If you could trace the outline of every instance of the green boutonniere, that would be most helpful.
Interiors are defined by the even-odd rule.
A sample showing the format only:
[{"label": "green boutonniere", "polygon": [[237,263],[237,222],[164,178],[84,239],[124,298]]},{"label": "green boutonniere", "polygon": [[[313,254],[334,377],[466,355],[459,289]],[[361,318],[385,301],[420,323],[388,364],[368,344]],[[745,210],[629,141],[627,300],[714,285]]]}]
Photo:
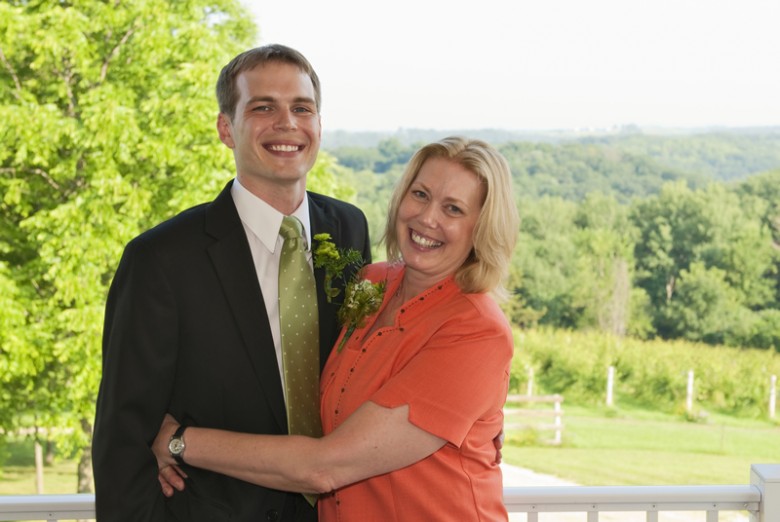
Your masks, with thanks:
[{"label": "green boutonniere", "polygon": [[[374,283],[366,279],[359,279],[356,274],[347,284],[345,290],[345,298],[338,311],[338,319],[347,329],[337,349],[340,352],[347,339],[351,336],[355,329],[364,326],[367,318],[376,313],[382,303],[385,287],[385,281]],[[329,302],[341,292],[338,288],[333,288],[333,282],[337,279],[343,278],[346,267],[351,264],[358,263],[362,266],[363,260],[359,252],[353,249],[344,250],[338,249],[331,240],[330,234],[323,233],[314,235],[317,245],[314,251],[314,268],[325,268],[324,290]]]}]

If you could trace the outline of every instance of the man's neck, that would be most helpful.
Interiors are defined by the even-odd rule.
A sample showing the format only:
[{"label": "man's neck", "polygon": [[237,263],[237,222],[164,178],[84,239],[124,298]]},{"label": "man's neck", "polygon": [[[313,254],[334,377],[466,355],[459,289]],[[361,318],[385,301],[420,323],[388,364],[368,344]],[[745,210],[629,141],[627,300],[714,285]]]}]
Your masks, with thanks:
[{"label": "man's neck", "polygon": [[293,183],[286,184],[275,182],[271,182],[265,183],[260,180],[238,175],[238,179],[242,186],[254,195],[261,199],[284,215],[290,215],[299,207],[303,200],[306,188],[306,180],[304,178]]}]

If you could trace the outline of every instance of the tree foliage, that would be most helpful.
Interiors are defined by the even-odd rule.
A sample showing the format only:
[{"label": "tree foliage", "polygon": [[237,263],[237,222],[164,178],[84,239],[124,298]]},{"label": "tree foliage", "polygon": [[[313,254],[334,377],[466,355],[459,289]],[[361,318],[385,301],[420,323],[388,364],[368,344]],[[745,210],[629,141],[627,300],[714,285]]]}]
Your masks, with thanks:
[{"label": "tree foliage", "polygon": [[251,44],[257,30],[236,0],[208,0],[111,2],[84,0],[66,3],[55,1],[7,1],[0,4],[0,108],[0,154],[0,288],[4,307],[0,306],[1,423],[6,432],[25,425],[72,430],[71,443],[87,444],[100,374],[100,345],[103,309],[107,288],[125,243],[138,232],[192,204],[212,197],[231,175],[231,158],[216,136],[214,85],[220,66]]},{"label": "tree foliage", "polygon": [[[661,194],[637,203],[633,208],[632,220],[640,233],[635,248],[637,263],[637,285],[648,293],[654,310],[654,326],[657,334],[666,338],[684,338],[714,343],[751,345],[751,326],[762,328],[759,311],[778,308],[780,301],[777,282],[779,254],[770,229],[759,218],[755,208],[747,209],[740,199],[739,192],[727,190],[724,185],[712,185],[698,191],[692,191],[678,184],[665,186]],[[760,199],[753,201],[759,209],[772,203]]]}]

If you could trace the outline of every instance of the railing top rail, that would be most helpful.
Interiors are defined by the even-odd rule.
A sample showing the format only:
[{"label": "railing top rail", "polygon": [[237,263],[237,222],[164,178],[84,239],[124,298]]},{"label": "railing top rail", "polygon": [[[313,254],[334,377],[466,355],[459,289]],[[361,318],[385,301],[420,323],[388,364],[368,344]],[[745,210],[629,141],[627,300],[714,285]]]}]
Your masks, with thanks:
[{"label": "railing top rail", "polygon": [[712,485],[706,486],[693,485],[689,486],[574,486],[540,487],[504,487],[504,502],[510,512],[541,511],[552,512],[575,511],[679,511],[716,509],[721,510],[742,510],[753,511],[758,510],[762,492],[754,485]]},{"label": "railing top rail", "polygon": [[70,494],[68,495],[30,495],[0,496],[0,521],[25,520],[50,520],[52,513],[56,513],[59,519],[94,519],[95,515],[95,494]]}]

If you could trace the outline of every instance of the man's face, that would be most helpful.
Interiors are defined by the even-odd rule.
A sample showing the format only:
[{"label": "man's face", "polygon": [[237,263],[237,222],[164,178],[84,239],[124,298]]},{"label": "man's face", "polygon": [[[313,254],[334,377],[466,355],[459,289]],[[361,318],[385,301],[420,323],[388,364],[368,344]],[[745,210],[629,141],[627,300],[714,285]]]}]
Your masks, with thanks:
[{"label": "man's face", "polygon": [[321,138],[320,116],[315,103],[315,93],[310,77],[294,65],[280,62],[270,62],[239,74],[236,80],[239,96],[232,122],[225,114],[219,114],[218,127],[220,138],[234,153],[238,179],[246,188],[255,187],[266,190],[286,185],[305,184],[306,176],[316,160]]}]

